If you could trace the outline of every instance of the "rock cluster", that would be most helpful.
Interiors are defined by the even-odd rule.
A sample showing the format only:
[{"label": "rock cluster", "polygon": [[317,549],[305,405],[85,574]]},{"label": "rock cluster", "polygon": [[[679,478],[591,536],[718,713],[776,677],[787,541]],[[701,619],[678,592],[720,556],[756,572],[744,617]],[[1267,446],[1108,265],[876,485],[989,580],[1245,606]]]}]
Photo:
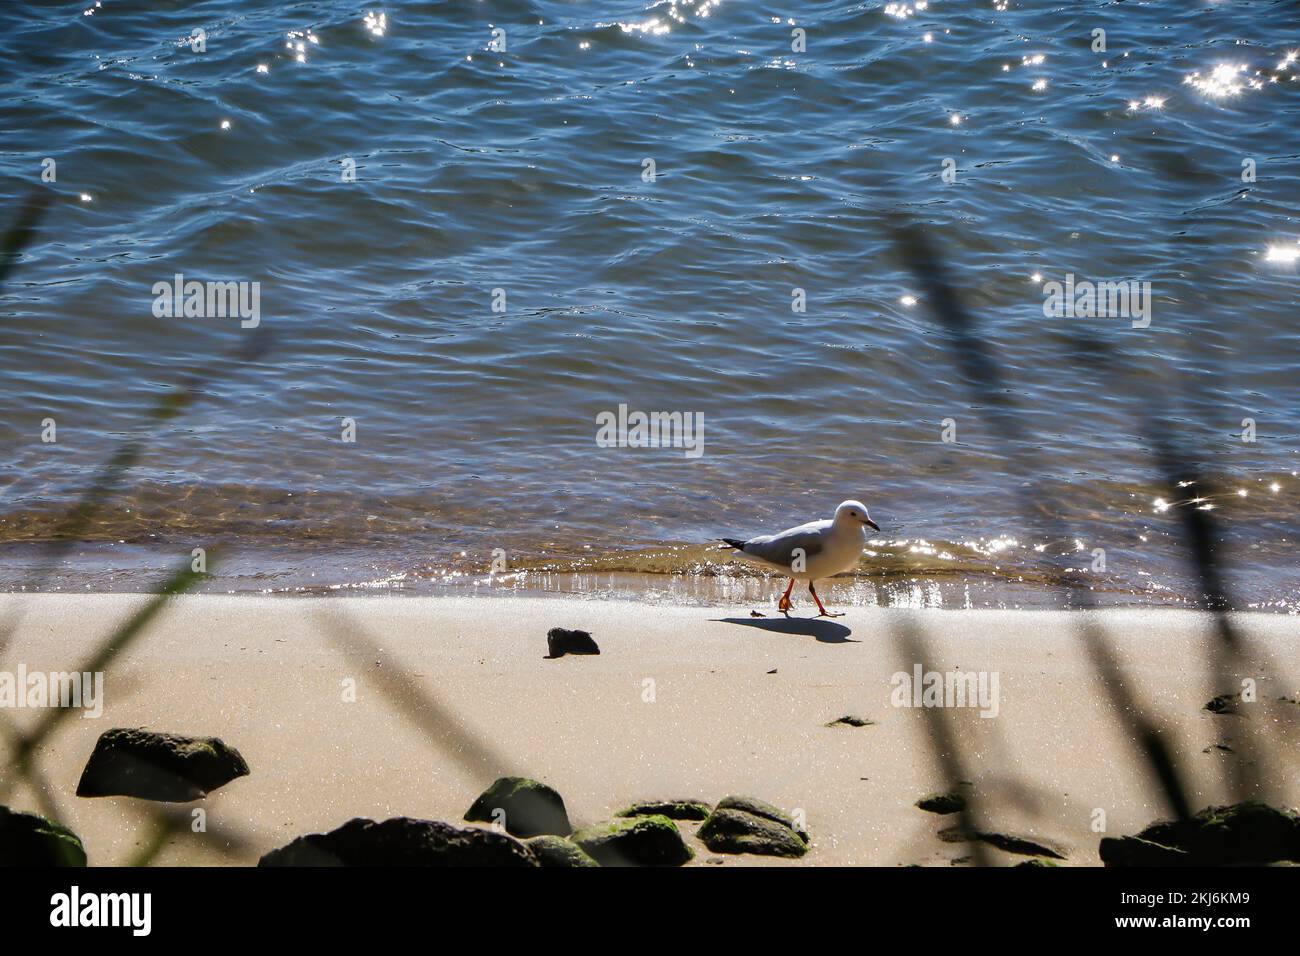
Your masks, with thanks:
[{"label": "rock cluster", "polygon": [[1104,864],[1111,867],[1156,866],[1211,866],[1265,864],[1285,861],[1300,862],[1300,816],[1295,811],[1275,808],[1259,802],[1250,801],[1228,806],[1208,807],[1187,820],[1155,822],[1134,836],[1100,840],[1099,853]]}]

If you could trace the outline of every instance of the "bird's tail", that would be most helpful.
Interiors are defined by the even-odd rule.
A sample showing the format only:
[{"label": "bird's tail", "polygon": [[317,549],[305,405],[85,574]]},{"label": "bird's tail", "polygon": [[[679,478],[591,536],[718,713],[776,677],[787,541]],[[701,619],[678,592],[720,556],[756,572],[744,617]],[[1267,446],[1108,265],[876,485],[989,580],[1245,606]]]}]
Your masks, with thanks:
[{"label": "bird's tail", "polygon": [[728,548],[739,550],[743,550],[745,542],[740,540],[725,537],[720,539],[720,540],[724,542],[726,547],[720,548],[718,550],[724,550]]}]

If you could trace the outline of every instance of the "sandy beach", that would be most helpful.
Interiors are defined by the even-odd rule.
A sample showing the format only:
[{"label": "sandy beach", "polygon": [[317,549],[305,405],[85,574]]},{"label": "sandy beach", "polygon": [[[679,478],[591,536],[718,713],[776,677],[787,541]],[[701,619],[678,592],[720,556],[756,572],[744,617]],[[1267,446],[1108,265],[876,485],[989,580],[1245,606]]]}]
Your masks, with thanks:
[{"label": "sandy beach", "polygon": [[[637,799],[750,795],[804,816],[812,848],[800,862],[712,854],[693,838],[694,865],[948,865],[969,860],[972,844],[938,838],[955,819],[918,810],[915,801],[946,786],[926,733],[926,709],[898,706],[892,676],[915,669],[996,674],[996,707],[941,708],[957,742],[981,825],[1058,848],[1068,865],[1098,865],[1098,836],[1130,834],[1168,813],[1133,745],[1131,731],[1108,707],[1069,612],[854,610],[834,621],[751,617],[749,607],[705,608],[571,598],[283,598],[193,596],[173,599],[143,635],[106,669],[103,716],[67,718],[36,758],[59,816],[84,840],[91,864],[123,864],[141,849],[151,804],[125,797],[77,798],[77,781],[98,736],[113,726],[220,737],[243,754],[252,771],[197,803],[172,805],[187,815],[201,806],[210,832],[241,837],[223,853],[188,832],[170,837],[161,863],[248,864],[299,835],[333,829],[353,817],[409,816],[457,822],[484,787],[502,774],[536,777],[560,791],[575,825],[598,823]],[[1249,642],[1249,675],[1258,679],[1258,700],[1227,716],[1205,711],[1208,699],[1240,688],[1211,679],[1206,654],[1211,618],[1189,611],[1117,610],[1096,612],[1123,667],[1135,702],[1164,725],[1195,808],[1253,795],[1290,807],[1300,803],[1297,685],[1300,634],[1291,616],[1241,615],[1235,618]],[[0,609],[22,602],[26,613],[0,670],[65,671],[76,668],[145,595],[5,595]],[[1248,740],[1266,744],[1259,793],[1233,795],[1226,774]],[[601,656],[547,659],[546,631],[556,626],[587,629],[600,644]],[[910,660],[895,641],[895,627],[906,619],[918,624],[928,645],[924,661]],[[9,796],[11,807],[35,810],[39,804],[25,783]],[[11,709],[4,716],[27,728],[39,714]],[[846,714],[868,719],[867,726],[827,725]],[[992,862],[1013,864],[1026,858],[992,850]]]}]

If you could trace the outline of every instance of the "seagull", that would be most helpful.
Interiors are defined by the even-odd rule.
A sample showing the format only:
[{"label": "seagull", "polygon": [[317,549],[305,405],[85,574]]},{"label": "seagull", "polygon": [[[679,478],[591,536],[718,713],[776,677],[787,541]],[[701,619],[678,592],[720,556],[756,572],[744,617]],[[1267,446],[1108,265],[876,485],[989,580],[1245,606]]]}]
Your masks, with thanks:
[{"label": "seagull", "polygon": [[796,580],[805,580],[822,616],[835,617],[843,614],[827,612],[815,590],[814,582],[817,578],[833,576],[856,566],[866,539],[866,528],[880,530],[862,503],[856,500],[847,500],[838,505],[833,519],[813,521],[770,535],[764,535],[745,540],[722,537],[725,546],[736,549],[740,556],[760,565],[777,570],[791,578],[790,583],[778,604],[778,610],[788,616],[792,605],[790,595]]}]

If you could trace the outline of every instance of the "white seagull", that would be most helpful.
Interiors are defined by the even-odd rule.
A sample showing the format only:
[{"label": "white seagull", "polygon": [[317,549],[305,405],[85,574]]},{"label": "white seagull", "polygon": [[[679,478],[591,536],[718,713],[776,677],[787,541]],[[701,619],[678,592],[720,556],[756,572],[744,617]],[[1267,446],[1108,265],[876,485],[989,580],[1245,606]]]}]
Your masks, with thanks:
[{"label": "white seagull", "polygon": [[866,538],[866,528],[880,530],[862,503],[855,500],[846,500],[838,506],[833,519],[814,521],[770,535],[763,535],[743,541],[731,538],[721,538],[726,545],[737,550],[740,556],[789,576],[791,580],[777,607],[787,617],[792,606],[790,595],[796,580],[807,581],[809,590],[817,604],[821,616],[842,616],[826,611],[814,587],[814,579],[831,576],[856,567]]}]

